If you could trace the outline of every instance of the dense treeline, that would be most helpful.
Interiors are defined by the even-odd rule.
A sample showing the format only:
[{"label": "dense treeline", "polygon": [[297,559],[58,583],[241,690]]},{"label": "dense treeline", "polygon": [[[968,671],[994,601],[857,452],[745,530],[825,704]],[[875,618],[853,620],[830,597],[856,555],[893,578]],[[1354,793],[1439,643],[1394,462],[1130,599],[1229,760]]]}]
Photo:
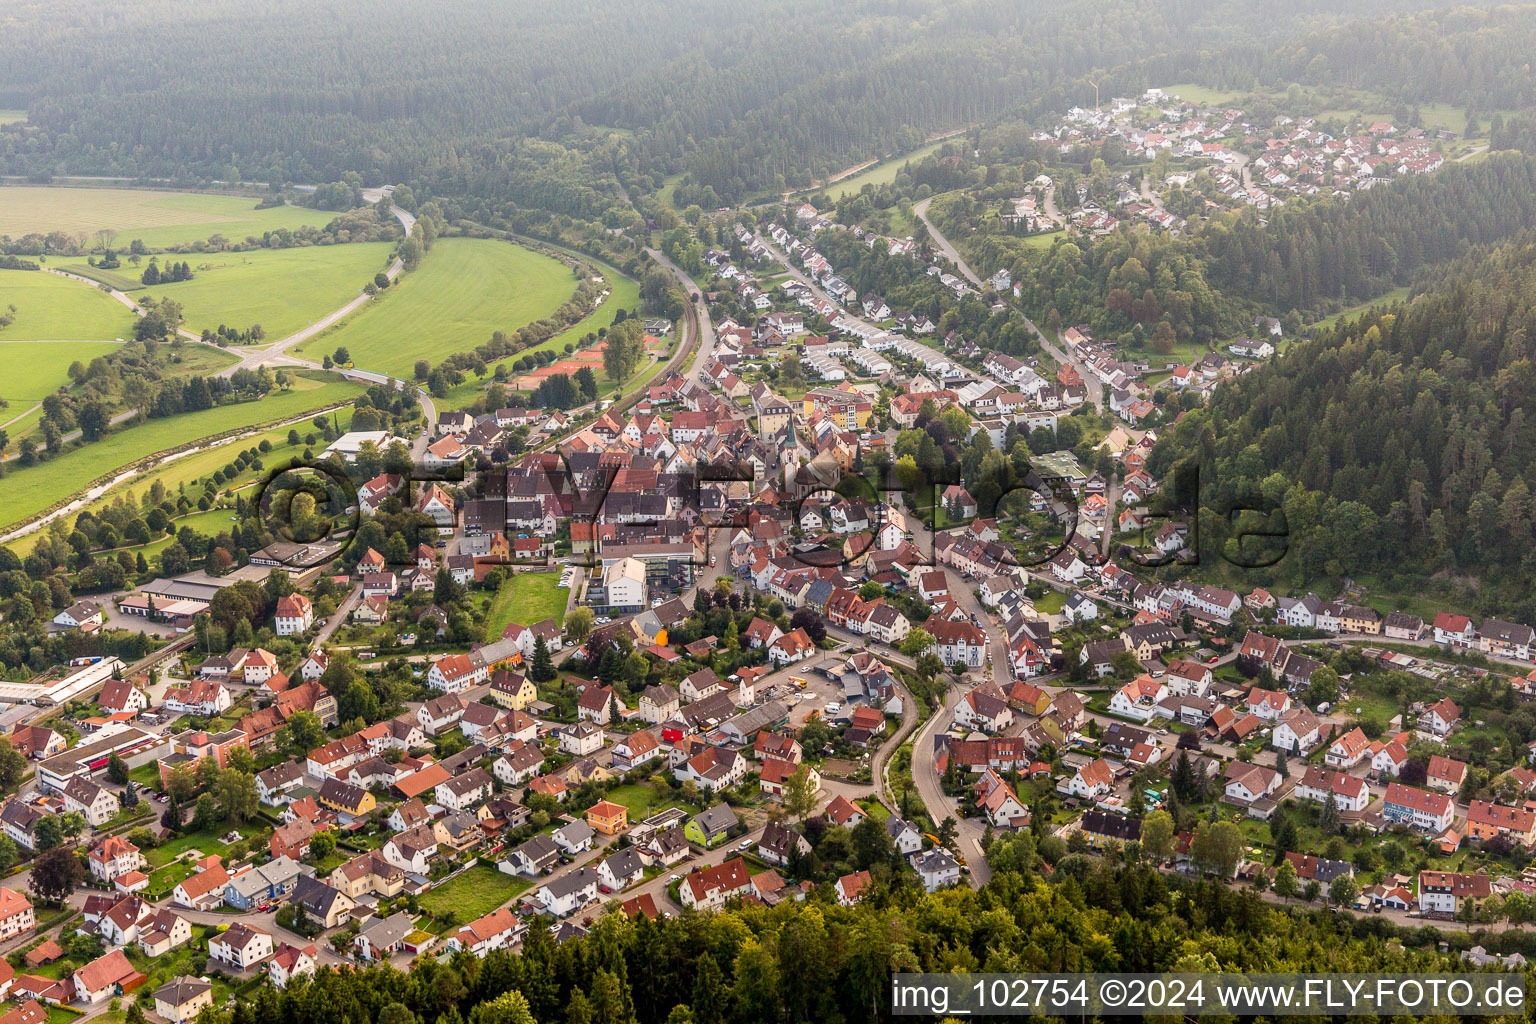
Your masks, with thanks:
[{"label": "dense treeline", "polygon": [[1498,109],[1524,108],[1536,104],[1536,81],[1530,58],[1536,43],[1536,8],[1510,5],[1482,9],[1466,6],[1364,21],[1350,25],[1347,31],[1313,33],[1276,52],[1261,75],[1308,84],[1334,83],[1393,96],[1403,103],[1445,102],[1486,115]]},{"label": "dense treeline", "polygon": [[[1476,570],[1483,583],[1473,603],[1506,619],[1536,620],[1536,599],[1528,583],[1536,569],[1531,466],[1536,453],[1536,424],[1527,410],[1536,380],[1536,239],[1531,234],[1440,273],[1443,280],[1410,303],[1344,323],[1216,391],[1208,408],[1188,413],[1162,437],[1152,463],[1159,471],[1185,456],[1199,460],[1204,504],[1217,508],[1240,498],[1285,510],[1292,552],[1276,571],[1295,585],[1326,575],[1381,571],[1410,591],[1434,573]],[[1220,543],[1220,525],[1212,519],[1213,542]]]},{"label": "dense treeline", "polygon": [[[822,3],[777,0],[723,7],[698,0],[585,0],[561,5],[473,0],[421,17],[415,4],[374,5],[365,30],[342,5],[279,0],[258,9],[229,1],[157,0],[102,9],[23,8],[13,13],[0,44],[0,103],[28,108],[31,122],[0,131],[0,169],[41,178],[61,171],[190,179],[334,182],[312,201],[338,209],[353,199],[349,171],[368,184],[411,181],[439,195],[473,193],[571,215],[595,217],[681,172],[684,187],[725,202],[811,183],[863,158],[913,147],[930,134],[1018,109],[1056,109],[1086,97],[1082,75],[1155,54],[1222,46],[1238,40],[1274,41],[1342,20],[1333,3],[1121,4],[1118,10],[1084,0],[1055,0],[1025,9],[1004,0],[908,0],[844,4],[831,19]],[[1397,9],[1403,0],[1378,0],[1351,14]]]},{"label": "dense treeline", "polygon": [[1426,268],[1451,262],[1477,246],[1496,242],[1536,226],[1536,161],[1517,154],[1495,154],[1480,162],[1453,165],[1431,175],[1412,175],[1350,197],[1281,208],[1262,220],[1252,211],[1219,214],[1192,227],[1184,238],[1125,229],[1088,244],[1062,238],[1046,250],[1030,250],[1008,235],[988,234],[971,240],[983,273],[1004,265],[1023,286],[1022,301],[1052,327],[1089,322],[1100,335],[1168,353],[1179,343],[1206,343],[1249,331],[1254,313],[1278,311],[1333,311],[1408,283]]},{"label": "dense treeline", "polygon": [[1205,236],[1210,279],[1216,286],[1283,309],[1315,307],[1324,298],[1356,303],[1407,282],[1425,266],[1452,260],[1474,246],[1495,242],[1536,225],[1536,161],[1508,154],[1497,154],[1477,163],[1450,166],[1433,175],[1410,175],[1386,188],[1374,188],[1343,202],[1327,201],[1295,208],[1283,207],[1262,224],[1250,216],[1216,224]]},{"label": "dense treeline", "polygon": [[[1249,891],[1172,880],[1144,864],[1123,865],[1076,853],[1058,857],[1052,883],[1042,882],[1034,838],[1027,834],[994,842],[996,875],[984,890],[954,889],[928,895],[908,881],[875,882],[872,894],[854,907],[840,907],[823,884],[804,902],[787,899],[775,907],[737,906],[712,914],[631,922],[615,911],[595,921],[588,936],[556,944],[545,921],[535,918],[519,955],[497,949],[481,960],[464,953],[445,963],[423,956],[408,973],[387,966],[332,971],[278,990],[267,985],[229,1011],[207,1011],[234,1024],[281,1024],[304,1020],[438,1024],[527,1024],[560,1021],[576,1024],[772,1024],[813,1021],[834,1024],[890,1019],[890,976],[893,971],[975,972],[1088,971],[1426,971],[1446,968],[1448,959],[1435,951],[1433,930],[1401,931],[1386,921],[1315,912],[1290,913]],[[1457,946],[1473,937],[1455,935]]]}]

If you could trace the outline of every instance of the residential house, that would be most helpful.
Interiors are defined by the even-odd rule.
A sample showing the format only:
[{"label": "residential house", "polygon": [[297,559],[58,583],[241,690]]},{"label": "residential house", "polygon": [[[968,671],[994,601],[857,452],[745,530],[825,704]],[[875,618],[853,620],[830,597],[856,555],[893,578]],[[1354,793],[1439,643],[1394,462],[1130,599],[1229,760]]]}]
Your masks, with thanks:
[{"label": "residential house", "polygon": [[241,922],[235,922],[226,931],[209,939],[209,952],[211,957],[240,971],[248,970],[271,956],[274,950],[272,936],[266,932],[255,929]]}]

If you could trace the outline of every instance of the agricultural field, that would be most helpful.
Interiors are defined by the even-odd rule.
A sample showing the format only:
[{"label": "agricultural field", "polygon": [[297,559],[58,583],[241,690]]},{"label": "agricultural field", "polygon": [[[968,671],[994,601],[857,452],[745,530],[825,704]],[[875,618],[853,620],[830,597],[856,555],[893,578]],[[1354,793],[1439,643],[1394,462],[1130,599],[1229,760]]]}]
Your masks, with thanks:
[{"label": "agricultural field", "polygon": [[11,109],[0,109],[0,125],[3,125],[25,121],[27,118],[27,112],[23,110]]},{"label": "agricultural field", "polygon": [[0,311],[15,305],[14,323],[0,330],[0,341],[28,340],[103,341],[130,337],[135,316],[127,307],[88,284],[45,272],[18,270],[0,270]]},{"label": "agricultural field", "polygon": [[355,297],[377,272],[385,269],[393,246],[389,241],[235,253],[197,254],[186,259],[194,271],[193,280],[141,289],[145,293],[182,302],[186,327],[191,330],[216,329],[221,323],[241,331],[257,323],[264,328],[267,342],[284,338],[341,307]]},{"label": "agricultural field", "polygon": [[237,241],[278,228],[294,229],[306,225],[323,226],[337,216],[334,212],[289,206],[257,210],[254,197],[145,190],[35,186],[9,186],[0,188],[0,235],[16,236],[57,231],[88,237],[103,229],[117,232],[112,245],[124,248],[136,238],[153,250],[197,243],[218,233]]},{"label": "agricultural field", "polygon": [[[0,412],[0,422],[9,436],[11,449],[15,448],[21,439],[38,429],[42,412],[35,403],[59,387],[68,384],[67,368],[76,358],[85,363],[118,347],[114,342],[72,342],[66,343],[30,342],[12,343],[0,338],[0,381],[19,380],[25,382],[13,391],[4,390],[12,385],[0,384],[0,395],[12,404]],[[184,377],[213,374],[236,361],[228,352],[213,346],[192,343],[184,346],[168,369],[171,375]]]},{"label": "agricultural field", "polygon": [[[0,337],[0,396],[13,403],[8,413],[13,416],[25,410],[17,401],[35,402],[70,382],[66,372],[73,361],[87,364],[95,357],[107,354],[119,346],[114,342],[80,341],[63,342],[43,341],[11,341]],[[10,416],[0,416],[1,422]]]},{"label": "agricultural field", "polygon": [[349,318],[294,351],[315,360],[343,345],[359,367],[409,378],[418,358],[435,364],[451,354],[469,351],[488,340],[495,330],[511,331],[548,315],[570,298],[577,280],[568,268],[557,260],[496,239],[440,239],[418,268]]},{"label": "agricultural field", "polygon": [[605,275],[610,287],[610,295],[586,317],[569,328],[545,342],[531,347],[518,355],[529,355],[544,351],[563,353],[566,343],[579,349],[581,337],[612,325],[615,313],[619,308],[632,312],[640,307],[639,283],[632,279],[607,269]]},{"label": "agricultural field", "polygon": [[291,391],[275,392],[258,401],[225,406],[146,423],[111,434],[102,441],[73,450],[31,468],[9,467],[0,496],[0,526],[9,526],[40,513],[87,487],[91,482],[122,469],[150,455],[186,444],[200,437],[210,437],[233,430],[302,415],[309,410],[353,399],[364,390],[356,384],[338,380],[319,381],[300,375]]}]

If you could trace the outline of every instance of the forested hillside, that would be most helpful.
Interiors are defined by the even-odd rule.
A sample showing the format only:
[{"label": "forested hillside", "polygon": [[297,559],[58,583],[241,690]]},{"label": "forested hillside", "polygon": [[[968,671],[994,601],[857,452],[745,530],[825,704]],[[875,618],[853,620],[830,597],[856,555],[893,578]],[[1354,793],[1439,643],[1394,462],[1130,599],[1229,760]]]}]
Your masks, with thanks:
[{"label": "forested hillside", "polygon": [[1527,408],[1536,390],[1536,236],[1530,235],[1448,269],[1439,285],[1389,313],[1344,323],[1215,391],[1209,408],[1188,413],[1161,438],[1153,463],[1159,470],[1192,453],[1200,453],[1206,505],[1257,494],[1286,511],[1292,556],[1280,566],[1296,586],[1325,574],[1379,571],[1396,576],[1405,589],[1439,571],[1477,573],[1483,583],[1476,602],[1522,621],[1536,617],[1536,599],[1529,582],[1536,570],[1531,468],[1536,452],[1536,420]]},{"label": "forested hillside", "polygon": [[[64,173],[332,181],[355,170],[370,184],[409,181],[441,194],[472,192],[591,218],[673,174],[723,203],[806,183],[876,154],[909,147],[929,134],[1011,111],[1053,110],[1088,97],[1085,74],[1159,53],[1281,41],[1343,20],[1325,2],[1122,3],[1122,10],[1083,0],[1049,0],[1023,8],[1007,0],[868,0],[840,5],[835,19],[811,0],[780,0],[725,6],[692,0],[576,0],[562,4],[476,0],[430,8],[391,1],[359,10],[341,2],[148,0],[142,3],[65,9],[39,2],[12,6],[0,44],[0,106],[28,108],[32,123],[0,131],[0,171],[37,175]],[[1411,0],[1374,0],[1353,14],[1417,8]]]},{"label": "forested hillside", "polygon": [[972,241],[983,267],[1009,266],[1024,284],[1023,301],[1054,325],[1089,322],[1106,335],[1143,338],[1166,353],[1176,342],[1218,340],[1248,330],[1253,313],[1347,306],[1407,283],[1426,268],[1454,260],[1475,246],[1490,244],[1536,226],[1536,161],[1516,154],[1496,154],[1480,162],[1453,165],[1435,174],[1409,176],[1342,201],[1326,200],[1272,212],[1265,221],[1252,211],[1218,215],[1182,237],[1118,232],[1087,247],[1063,240],[1042,253],[1021,245],[1010,235],[990,235]]},{"label": "forested hillside", "polygon": [[[890,1019],[888,1000],[891,971],[1381,971],[1423,971],[1446,968],[1431,931],[1400,933],[1387,922],[1313,911],[1293,915],[1249,890],[1174,882],[1147,865],[1121,866],[1077,853],[1058,858],[1052,884],[1041,882],[1034,838],[1027,833],[993,844],[994,879],[981,893],[963,887],[929,895],[909,884],[893,890],[881,882],[864,902],[846,909],[823,897],[649,922],[612,913],[598,921],[588,937],[556,945],[537,918],[519,957],[497,949],[482,961],[466,954],[444,965],[426,957],[408,974],[387,967],[321,974],[313,981],[280,991],[266,987],[233,1009],[232,1024],[286,1024],[295,1020],[392,1024],[529,1024],[535,1021],[600,1024],[836,1024]],[[1514,930],[1498,937],[1515,943],[1526,935]]]}]

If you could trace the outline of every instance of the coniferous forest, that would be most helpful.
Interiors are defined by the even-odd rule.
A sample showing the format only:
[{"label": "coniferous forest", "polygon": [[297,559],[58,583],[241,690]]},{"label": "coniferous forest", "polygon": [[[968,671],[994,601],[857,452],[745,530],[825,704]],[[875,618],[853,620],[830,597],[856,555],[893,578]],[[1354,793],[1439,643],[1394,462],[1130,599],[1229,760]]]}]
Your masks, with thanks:
[{"label": "coniferous forest", "polygon": [[1346,321],[1215,392],[1209,407],[1187,413],[1163,436],[1153,465],[1166,466],[1184,453],[1199,452],[1212,504],[1245,496],[1285,510],[1294,557],[1285,563],[1297,581],[1321,574],[1378,571],[1401,574],[1405,584],[1439,573],[1474,574],[1484,581],[1476,600],[1524,619],[1536,617],[1536,601],[1528,584],[1536,570],[1530,473],[1536,440],[1528,399],[1536,392],[1536,236],[1528,232],[1504,245],[1479,251],[1438,271],[1413,301]]},{"label": "coniferous forest", "polygon": [[[1146,865],[1118,865],[1079,853],[1059,856],[1050,883],[1043,881],[1034,838],[1028,833],[993,843],[994,879],[979,893],[964,887],[927,895],[910,884],[893,889],[883,886],[855,907],[841,907],[828,898],[784,901],[774,908],[738,905],[710,915],[631,922],[616,912],[598,920],[588,936],[556,945],[544,924],[535,924],[519,956],[494,950],[482,961],[466,953],[445,964],[424,960],[408,973],[386,968],[323,973],[280,992],[268,987],[234,1009],[230,1024],[296,1024],[303,1021],[399,1024],[520,1024],[558,1020],[573,1024],[835,1024],[889,1020],[889,978],[893,971],[1075,972],[1080,971],[1428,971],[1446,968],[1434,929],[1401,930],[1380,919],[1337,917],[1323,910],[1292,913],[1249,890],[1174,881]],[[1530,937],[1518,931],[1489,935],[1447,934],[1460,948],[1479,940],[1515,950]]]},{"label": "coniferous forest", "polygon": [[[477,0],[432,10],[398,2],[370,5],[365,16],[339,2],[154,0],[60,11],[55,5],[25,5],[10,13],[0,44],[0,107],[26,108],[31,123],[0,131],[0,172],[41,177],[64,173],[226,180],[328,182],[355,171],[369,184],[403,182],[440,195],[472,194],[594,219],[675,174],[697,189],[705,207],[804,186],[861,160],[913,147],[931,133],[1010,114],[1058,110],[1091,97],[1085,76],[1160,56],[1166,69],[1204,66],[1213,50],[1279,42],[1341,23],[1347,16],[1323,2],[1103,4],[1086,0],[1048,0],[1025,7],[1005,0],[868,0],[840,5],[835,19],[809,0],[733,6],[698,2],[577,0],[563,4]],[[1354,4],[1347,18],[1419,6],[1398,0]],[[239,39],[240,57],[230,60],[225,41]],[[1127,74],[1130,88],[1151,68]]]}]

